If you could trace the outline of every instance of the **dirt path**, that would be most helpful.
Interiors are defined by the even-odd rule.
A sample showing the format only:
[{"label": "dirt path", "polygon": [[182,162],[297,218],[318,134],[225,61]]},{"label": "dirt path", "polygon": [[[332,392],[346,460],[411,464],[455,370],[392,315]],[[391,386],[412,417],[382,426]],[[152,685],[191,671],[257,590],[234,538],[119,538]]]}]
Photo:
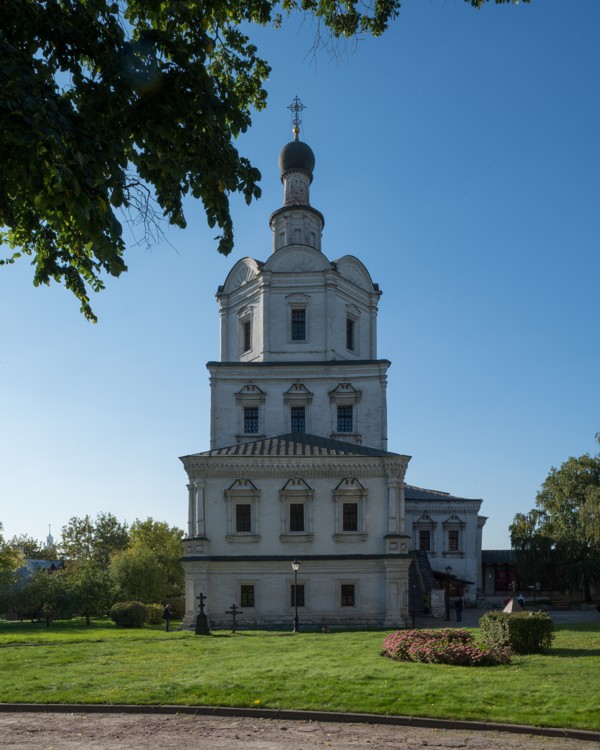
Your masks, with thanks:
[{"label": "dirt path", "polygon": [[247,718],[230,718],[184,715],[129,714],[41,713],[0,713],[0,747],[4,750],[135,750],[139,748],[157,748],[172,750],[298,750],[365,748],[396,750],[422,750],[426,748],[445,750],[460,748],[473,750],[597,750],[597,743],[508,733],[352,724],[344,724]]}]

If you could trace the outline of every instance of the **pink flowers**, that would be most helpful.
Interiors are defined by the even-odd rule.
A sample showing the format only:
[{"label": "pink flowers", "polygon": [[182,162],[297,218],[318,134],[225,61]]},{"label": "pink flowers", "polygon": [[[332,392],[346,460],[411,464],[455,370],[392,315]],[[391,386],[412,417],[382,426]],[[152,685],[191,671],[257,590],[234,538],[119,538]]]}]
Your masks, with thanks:
[{"label": "pink flowers", "polygon": [[383,645],[385,655],[395,660],[466,666],[491,666],[510,663],[510,653],[508,649],[484,646],[476,644],[472,634],[466,630],[445,628],[438,630],[415,630],[397,631],[387,636]]}]

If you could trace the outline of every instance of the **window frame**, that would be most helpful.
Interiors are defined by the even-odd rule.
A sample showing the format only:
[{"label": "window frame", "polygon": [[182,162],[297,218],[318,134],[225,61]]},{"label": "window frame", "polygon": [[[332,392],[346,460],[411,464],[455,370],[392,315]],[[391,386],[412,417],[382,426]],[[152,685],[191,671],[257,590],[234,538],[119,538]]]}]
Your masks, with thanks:
[{"label": "window frame", "polygon": [[292,425],[292,408],[304,408],[304,433],[310,433],[310,418],[313,395],[302,382],[295,382],[283,395],[284,408],[286,416],[286,432],[294,432]]},{"label": "window frame", "polygon": [[[339,608],[357,608],[357,584],[353,581],[342,581],[339,585]],[[347,603],[344,601],[350,594],[349,588],[351,591],[351,603]],[[347,592],[344,592],[345,588]]]},{"label": "window frame", "polygon": [[[336,432],[339,434],[352,434],[355,432],[354,427],[355,427],[354,420],[354,407],[350,404],[337,404],[336,425]],[[341,414],[342,410],[345,414]]]},{"label": "window frame", "polygon": [[464,547],[465,541],[465,533],[466,523],[458,516],[454,514],[444,521],[443,525],[444,539],[444,548],[443,555],[446,557],[460,558],[465,557]]},{"label": "window frame", "polygon": [[[259,435],[260,417],[260,413],[259,406],[243,406],[243,435]],[[255,430],[250,428],[255,425]],[[249,415],[251,411],[253,415]]]},{"label": "window frame", "polygon": [[[252,583],[239,583],[239,596],[240,608],[248,609],[252,609],[256,608],[256,585],[253,581]],[[244,589],[251,589],[251,598],[251,603],[244,603],[245,594],[250,593],[250,592],[244,592]]]},{"label": "window frame", "polygon": [[346,349],[351,352],[356,353],[357,348],[356,344],[357,344],[356,338],[357,320],[353,317],[348,315],[346,318]]},{"label": "window frame", "polygon": [[[233,543],[255,543],[260,541],[259,524],[259,504],[261,493],[248,478],[238,478],[224,493],[224,497],[227,507],[227,528],[226,541]],[[250,506],[250,531],[238,531],[238,506],[246,506]]]},{"label": "window frame", "polygon": [[428,513],[423,513],[417,520],[413,522],[413,549],[418,550],[422,550],[421,544],[420,533],[427,531],[429,534],[429,547],[426,551],[430,557],[436,557],[436,530],[437,524]]},{"label": "window frame", "polygon": [[[355,389],[350,382],[340,382],[329,394],[331,409],[331,429],[330,438],[361,444],[362,438],[358,430],[359,424],[359,404],[363,393]],[[346,412],[342,415],[342,410]]]},{"label": "window frame", "polygon": [[[309,312],[310,298],[308,295],[301,293],[295,293],[287,296],[285,300],[287,308],[286,315],[286,336],[288,345],[296,347],[310,343],[310,316]],[[298,325],[303,333],[303,338],[299,337]],[[302,320],[295,320],[296,316],[301,316]]]},{"label": "window frame", "polygon": [[[281,529],[280,540],[285,543],[292,542],[309,543],[313,541],[313,506],[314,492],[302,478],[290,478],[279,492],[281,510],[280,519]],[[303,530],[292,530],[292,506],[299,506],[303,506]]]},{"label": "window frame", "polygon": [[[307,339],[306,332],[307,334],[306,306],[299,307],[294,305],[291,309],[290,326],[290,340],[294,343],[305,343]],[[301,317],[295,321],[296,316],[300,316]],[[299,332],[303,335],[298,335]]]},{"label": "window frame", "polygon": [[296,599],[296,594],[298,594],[298,608],[306,608],[306,588],[304,583],[298,582],[297,586],[294,582],[290,582],[290,609],[294,609],[296,605],[295,603]]},{"label": "window frame", "polygon": [[238,356],[244,360],[248,359],[248,355],[252,354],[254,347],[254,306],[250,305],[245,305],[238,313],[238,338],[237,342]]},{"label": "window frame", "polygon": [[[335,528],[333,536],[334,541],[343,543],[362,542],[366,541],[368,537],[366,525],[366,504],[368,497],[368,489],[363,486],[357,478],[345,477],[332,492],[332,499],[334,503],[335,523]],[[344,505],[356,504],[357,529],[353,530],[345,528],[344,517]]]},{"label": "window frame", "polygon": [[[238,431],[235,438],[239,442],[247,442],[259,439],[264,436],[264,422],[266,395],[258,386],[253,383],[247,383],[240,391],[235,394],[238,424]],[[246,432],[246,409],[257,409],[257,432]]]},{"label": "window frame", "polygon": [[[290,433],[299,433],[301,434],[306,433],[306,405],[290,405]],[[301,422],[301,429],[298,427]],[[298,412],[295,415],[294,412]]]}]

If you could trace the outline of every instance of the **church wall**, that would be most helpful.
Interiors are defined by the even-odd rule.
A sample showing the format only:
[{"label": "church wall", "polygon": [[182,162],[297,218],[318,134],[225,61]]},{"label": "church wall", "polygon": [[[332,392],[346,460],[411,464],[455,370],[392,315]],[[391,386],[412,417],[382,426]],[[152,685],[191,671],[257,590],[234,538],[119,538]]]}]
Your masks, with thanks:
[{"label": "church wall", "polygon": [[[351,496],[346,499],[359,504],[359,528],[356,533],[344,533],[341,528],[340,501],[336,501],[334,491],[343,479],[343,475],[324,478],[305,477],[306,490],[289,490],[282,499],[281,493],[296,472],[291,468],[289,477],[251,479],[253,497],[243,489],[235,490],[236,480],[244,477],[244,469],[240,468],[240,476],[206,478],[204,489],[204,517],[209,539],[206,548],[209,556],[247,556],[270,555],[298,557],[316,555],[382,554],[385,550],[383,538],[387,532],[388,504],[387,484],[383,478],[360,478],[365,492],[365,499]],[[235,506],[239,503],[251,505],[252,531],[248,533],[237,533],[235,527]],[[305,512],[303,533],[290,531],[289,504],[304,504]],[[228,497],[226,491],[233,488]]]},{"label": "church wall", "polygon": [[[369,626],[403,627],[407,609],[406,592],[401,585],[401,580],[406,574],[408,561],[404,561],[393,589],[398,591],[400,599],[394,615],[389,612],[389,593],[386,583],[386,564],[384,559],[368,560],[358,559],[324,561],[302,560],[298,576],[298,586],[304,588],[304,606],[297,607],[301,628]],[[291,630],[294,614],[291,595],[294,576],[289,560],[245,560],[201,563],[185,562],[189,595],[187,625],[193,625],[196,598],[201,592],[207,596],[206,610],[212,628],[222,629],[231,627],[231,615],[225,614],[234,602],[243,612],[238,621],[238,627],[276,627]],[[242,585],[254,587],[254,607],[241,606],[240,592]],[[342,606],[342,586],[348,584],[354,587],[355,599],[353,606]]]},{"label": "church wall", "polygon": [[[480,581],[481,533],[479,512],[481,501],[468,500],[461,503],[459,499],[454,499],[452,503],[431,503],[414,501],[406,503],[406,528],[411,537],[411,549],[419,549],[419,523],[425,513],[434,525],[431,530],[431,548],[427,551],[433,571],[444,573],[447,566],[452,566],[452,575],[462,581],[470,581],[465,590],[465,604],[475,606],[477,589]],[[448,529],[457,529],[459,533],[459,551],[448,551]]]},{"label": "church wall", "polygon": [[[301,360],[373,359],[376,355],[376,320],[379,292],[372,291],[371,281],[358,276],[352,281],[335,272],[324,256],[308,248],[293,246],[279,252],[271,270],[258,271],[256,262],[246,258],[238,263],[225,287],[229,292],[220,291],[218,297],[221,310],[221,361],[266,362]],[[303,310],[306,318],[306,336],[303,340],[294,339],[292,332],[292,310]],[[251,349],[244,349],[241,320],[251,321]],[[347,331],[348,318],[354,327],[352,347],[348,347]],[[357,273],[352,264],[346,262],[344,269]],[[371,292],[359,285],[370,286]]]},{"label": "church wall", "polygon": [[[383,360],[375,363],[356,363],[351,370],[327,366],[327,364],[290,366],[272,365],[266,373],[260,366],[256,369],[228,367],[224,368],[209,364],[212,388],[211,413],[211,447],[216,448],[256,439],[262,435],[281,435],[291,431],[290,413],[291,403],[286,403],[286,394],[295,383],[302,383],[307,391],[305,432],[358,443],[366,446],[385,449],[387,437],[387,424],[385,418],[385,396],[387,361]],[[330,395],[341,383],[350,383],[356,394],[349,393],[340,397],[341,402],[353,405],[353,433],[337,433],[337,397]],[[243,407],[255,405],[259,408],[259,424],[257,433],[244,433]],[[255,384],[262,393],[256,400],[237,398],[248,384]]]}]

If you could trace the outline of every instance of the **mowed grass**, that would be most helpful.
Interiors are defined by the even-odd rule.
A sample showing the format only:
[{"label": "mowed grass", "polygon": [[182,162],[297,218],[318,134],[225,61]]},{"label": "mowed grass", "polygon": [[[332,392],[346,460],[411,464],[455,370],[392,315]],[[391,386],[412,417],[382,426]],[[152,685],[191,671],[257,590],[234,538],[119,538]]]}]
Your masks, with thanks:
[{"label": "mowed grass", "polygon": [[547,655],[514,657],[511,665],[489,668],[472,668],[394,662],[380,655],[385,632],[307,633],[217,632],[208,637],[187,632],[165,633],[157,627],[134,630],[117,629],[107,621],[96,621],[89,627],[76,621],[55,624],[49,629],[39,625],[0,623],[0,701],[10,703],[81,703],[202,705],[360,712],[502,722],[594,730],[600,729],[599,694],[600,654],[600,624],[578,624],[558,628],[553,650]]}]

